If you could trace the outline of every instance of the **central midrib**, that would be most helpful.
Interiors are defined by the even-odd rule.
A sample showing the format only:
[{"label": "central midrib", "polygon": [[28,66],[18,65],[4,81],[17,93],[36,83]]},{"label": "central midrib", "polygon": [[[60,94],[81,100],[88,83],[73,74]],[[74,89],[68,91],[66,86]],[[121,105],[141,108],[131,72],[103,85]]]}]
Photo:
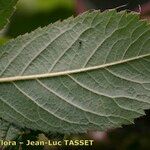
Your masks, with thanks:
[{"label": "central midrib", "polygon": [[83,72],[90,71],[98,69],[100,69],[112,66],[121,64],[132,61],[142,58],[144,58],[150,56],[150,54],[146,54],[144,55],[138,56],[131,58],[127,59],[114,62],[109,63],[96,66],[89,67],[85,68],[70,70],[64,71],[56,72],[41,74],[28,75],[22,76],[6,77],[0,78],[0,83],[5,82],[19,81],[22,80],[31,80],[43,78],[53,77],[67,75],[79,73]]}]

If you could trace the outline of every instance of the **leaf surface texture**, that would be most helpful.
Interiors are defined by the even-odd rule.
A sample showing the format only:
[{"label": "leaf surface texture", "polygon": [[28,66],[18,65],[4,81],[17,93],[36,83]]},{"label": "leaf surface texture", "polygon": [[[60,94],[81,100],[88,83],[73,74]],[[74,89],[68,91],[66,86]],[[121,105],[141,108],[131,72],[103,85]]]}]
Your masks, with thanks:
[{"label": "leaf surface texture", "polygon": [[144,21],[140,21],[137,14],[122,12],[118,13],[114,10],[101,13],[97,11],[91,12],[87,12],[75,18],[70,18],[61,22],[57,22],[44,28],[40,28],[31,33],[17,38],[0,47],[0,117],[7,121],[15,124],[23,128],[25,127],[37,130],[41,130],[46,132],[50,131],[64,133],[70,133],[85,132],[89,129],[104,130],[115,127],[119,127],[123,124],[133,123],[134,118],[144,115],[144,110],[150,108],[150,25]]},{"label": "leaf surface texture", "polygon": [[18,0],[0,0],[0,29],[2,29],[7,23],[9,18],[12,14],[13,13],[15,8],[14,8]]},{"label": "leaf surface texture", "polygon": [[13,140],[18,137],[20,133],[19,129],[18,129],[12,125],[5,121],[1,119],[0,120],[0,140],[9,141]]}]

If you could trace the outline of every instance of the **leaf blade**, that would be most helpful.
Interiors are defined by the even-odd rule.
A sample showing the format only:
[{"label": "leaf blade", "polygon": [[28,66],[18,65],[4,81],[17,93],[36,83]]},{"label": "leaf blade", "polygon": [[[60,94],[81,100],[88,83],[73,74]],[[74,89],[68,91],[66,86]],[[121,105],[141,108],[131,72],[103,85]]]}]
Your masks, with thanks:
[{"label": "leaf blade", "polygon": [[0,0],[0,30],[7,24],[8,20],[8,19],[12,14],[14,12],[15,8],[14,8],[18,0]]},{"label": "leaf blade", "polygon": [[[136,118],[144,114],[144,109],[150,109],[150,97],[149,90],[150,78],[149,65],[150,53],[149,44],[150,26],[145,22],[139,21],[138,15],[134,14],[118,13],[114,11],[110,11],[102,13],[96,12],[86,13],[74,19],[71,18],[61,23],[59,22],[16,39],[1,47],[0,64],[0,82],[1,104],[5,106],[1,108],[0,116],[8,121],[12,121],[22,127],[27,127],[33,129],[39,129],[47,132],[52,131],[65,133],[76,132],[84,132],[88,129],[95,129],[104,130],[113,127],[118,127],[123,124],[131,123]],[[4,112],[8,111],[9,117],[6,117]]]},{"label": "leaf blade", "polygon": [[19,136],[20,132],[19,129],[18,129],[12,125],[5,121],[1,119],[0,120],[0,139],[6,141],[11,141],[15,139]]}]

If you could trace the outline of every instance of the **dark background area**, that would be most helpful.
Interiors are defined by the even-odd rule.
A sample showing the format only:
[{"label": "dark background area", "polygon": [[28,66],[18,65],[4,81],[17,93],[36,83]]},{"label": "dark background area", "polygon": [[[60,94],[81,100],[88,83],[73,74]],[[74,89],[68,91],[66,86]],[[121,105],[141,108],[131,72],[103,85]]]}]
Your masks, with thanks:
[{"label": "dark background area", "polygon": [[[149,20],[150,12],[150,0],[20,0],[17,6],[17,10],[12,17],[10,22],[2,34],[3,36],[1,41],[5,42],[9,39],[16,37],[21,34],[32,31],[38,27],[42,27],[54,22],[58,20],[62,20],[72,15],[76,16],[77,15],[87,10],[92,9],[99,9],[102,11],[109,9],[115,8],[119,11],[124,10],[132,11],[136,11],[140,13],[142,18]],[[95,144],[91,147],[77,147],[45,148],[43,149],[48,149],[81,150],[87,149],[94,150],[150,150],[150,111],[146,111],[146,116],[140,118],[135,120],[135,124],[121,127],[123,128],[113,129],[106,132],[97,132],[91,131],[87,134],[75,135],[71,135],[67,138],[74,139],[95,139]],[[34,140],[38,137],[41,132],[39,131],[29,131],[29,134],[25,134],[18,140],[22,140],[26,141],[28,139]],[[7,148],[10,149],[14,149],[18,150],[19,149],[28,150],[32,149],[39,150],[44,148],[42,147],[29,147],[23,146],[22,148],[18,147],[14,148]],[[55,135],[51,134],[49,135],[45,134],[46,137],[50,139],[58,138],[62,139],[65,135]]]},{"label": "dark background area", "polygon": [[40,26],[42,27],[58,20],[62,20],[72,15],[76,16],[78,14],[90,9],[99,9],[103,11],[107,9],[117,8],[118,11],[122,10],[135,11],[139,11],[142,15],[142,17],[147,18],[149,17],[150,9],[150,1],[148,0],[20,0],[19,5],[18,3],[17,11],[15,12],[7,29],[6,34],[9,37],[15,37],[19,35],[24,33],[33,31],[35,29]]},{"label": "dark background area", "polygon": [[76,1],[85,3],[86,1],[86,3],[88,7],[87,7],[88,9],[93,7],[94,5],[95,9],[101,9],[102,11],[108,9],[118,7],[123,5],[127,5],[122,9],[126,9],[133,10],[140,5],[147,3],[149,0],[78,0]]}]

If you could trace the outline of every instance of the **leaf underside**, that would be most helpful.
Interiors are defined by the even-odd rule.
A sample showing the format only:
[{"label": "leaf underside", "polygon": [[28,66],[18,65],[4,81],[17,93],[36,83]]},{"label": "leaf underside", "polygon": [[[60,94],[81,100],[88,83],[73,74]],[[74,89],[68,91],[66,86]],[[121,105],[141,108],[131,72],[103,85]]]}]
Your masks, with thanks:
[{"label": "leaf underside", "polygon": [[20,132],[19,129],[18,129],[9,123],[1,119],[0,120],[0,140],[9,141],[13,140],[17,137],[18,137]]},{"label": "leaf underside", "polygon": [[7,23],[9,18],[12,14],[13,13],[15,8],[14,8],[18,0],[0,0],[0,31]]},{"label": "leaf underside", "polygon": [[70,18],[62,22],[57,22],[44,28],[40,28],[31,33],[17,38],[0,47],[0,117],[9,122],[17,125],[23,128],[25,127],[36,130],[40,130],[46,132],[50,131],[64,133],[72,133],[85,132],[89,129],[102,131],[110,128],[119,127],[123,124],[133,123],[134,119],[144,114],[144,109],[150,109],[150,25],[144,21],[140,21],[137,14],[123,12],[117,13],[114,9],[100,13],[99,11],[87,12],[75,18]]}]

